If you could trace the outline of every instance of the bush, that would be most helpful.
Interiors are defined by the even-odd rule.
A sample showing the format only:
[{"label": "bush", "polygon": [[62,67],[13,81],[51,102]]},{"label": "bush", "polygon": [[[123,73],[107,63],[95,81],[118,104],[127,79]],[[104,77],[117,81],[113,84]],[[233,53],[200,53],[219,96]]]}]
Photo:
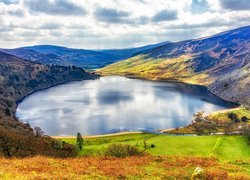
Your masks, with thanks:
[{"label": "bush", "polygon": [[228,115],[229,118],[236,123],[239,123],[240,121],[240,120],[237,114],[235,113],[230,112]]},{"label": "bush", "polygon": [[248,122],[248,118],[245,116],[244,115],[241,119],[242,122]]},{"label": "bush", "polygon": [[131,156],[138,156],[143,154],[137,149],[137,147],[125,144],[111,144],[111,146],[110,144],[104,152],[104,155],[107,156],[119,157],[119,158]]}]

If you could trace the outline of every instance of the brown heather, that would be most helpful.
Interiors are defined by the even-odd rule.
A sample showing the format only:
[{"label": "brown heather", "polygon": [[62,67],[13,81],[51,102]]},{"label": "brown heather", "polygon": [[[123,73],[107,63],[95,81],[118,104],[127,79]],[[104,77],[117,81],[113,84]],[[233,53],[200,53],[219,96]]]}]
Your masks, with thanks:
[{"label": "brown heather", "polygon": [[190,179],[192,173],[197,166],[204,168],[204,179],[249,179],[250,175],[246,173],[246,169],[230,164],[224,163],[222,164],[215,159],[211,158],[187,157],[161,157],[145,156],[121,158],[101,157],[91,157],[69,158],[65,159],[57,158],[51,158],[39,156],[26,158],[23,159],[15,158],[12,159],[0,158],[0,179],[91,179],[95,178],[104,179],[110,179],[127,178],[132,179],[137,178],[150,179],[154,178],[161,179]]}]

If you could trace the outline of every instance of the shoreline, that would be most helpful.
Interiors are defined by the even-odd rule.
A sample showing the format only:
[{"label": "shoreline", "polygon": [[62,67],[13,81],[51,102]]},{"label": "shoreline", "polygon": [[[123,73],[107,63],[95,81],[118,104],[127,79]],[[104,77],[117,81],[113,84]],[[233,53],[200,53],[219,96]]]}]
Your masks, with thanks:
[{"label": "shoreline", "polygon": [[[219,98],[228,103],[233,104],[231,105],[235,107],[232,107],[228,109],[227,109],[215,111],[210,113],[211,114],[223,112],[227,112],[233,110],[239,109],[240,108],[240,104],[238,104],[238,103],[226,100],[218,96],[210,91],[209,90],[207,86],[198,84],[188,83],[176,80],[177,79],[175,79],[153,80],[139,77],[134,76],[114,75],[101,75],[96,73],[97,77],[98,78],[78,80],[63,82],[58,84],[52,85],[48,87],[36,90],[27,95],[26,95],[22,98],[16,101],[16,106],[15,113],[16,115],[16,111],[18,107],[18,104],[22,102],[25,98],[37,92],[45,90],[53,87],[58,86],[65,84],[70,83],[81,81],[90,80],[94,80],[98,79],[102,77],[109,76],[118,76],[125,77],[129,79],[135,79],[148,81],[157,82],[175,83],[187,85],[192,86],[196,86],[204,88],[206,88],[207,91],[213,95]],[[130,132],[121,132],[117,133],[105,134],[92,135],[82,136],[85,138],[93,138],[104,137],[121,135],[128,134],[135,134],[142,133],[144,132],[136,131],[132,131]],[[156,129],[152,131],[160,133],[165,133],[169,131],[176,129],[174,128],[168,128],[166,129]],[[75,138],[75,136],[49,136],[56,139],[67,138]],[[15,114],[15,117],[15,118],[19,120],[22,120],[18,118],[17,118]],[[182,127],[177,127],[180,128],[184,128]],[[189,123],[187,126],[190,125]]]},{"label": "shoreline", "polygon": [[[141,77],[133,76],[129,76],[116,74],[106,75],[98,74],[98,72],[95,73],[97,74],[101,77],[108,76],[116,76],[125,77],[129,79],[133,79],[144,80],[154,82],[158,82],[175,83],[182,84],[191,86],[195,86],[199,87],[206,88],[207,91],[218,98],[221,99],[226,102],[230,103],[234,106],[236,106],[231,108],[237,108],[241,106],[241,104],[239,104],[239,103],[227,100],[217,95],[210,91],[206,85],[199,84],[193,83],[189,83],[181,81],[179,81],[175,79],[162,79],[154,80]],[[229,109],[231,109],[230,107]]]},{"label": "shoreline", "polygon": [[95,80],[100,78],[100,75],[99,77],[91,79],[92,78],[79,80],[68,81],[52,85],[48,87],[35,90],[32,92],[19,99],[15,101],[17,108],[18,106],[18,104],[22,102],[24,99],[33,94],[37,92],[46,90],[53,87],[62,85],[66,84],[71,83],[82,81],[89,80]]},{"label": "shoreline", "polygon": [[[127,131],[125,132],[121,132],[115,133],[105,134],[91,135],[81,136],[86,139],[97,138],[115,136],[130,134],[140,134],[144,132],[138,131]],[[62,138],[71,139],[76,138],[76,136],[49,136],[56,139],[64,139]]]}]

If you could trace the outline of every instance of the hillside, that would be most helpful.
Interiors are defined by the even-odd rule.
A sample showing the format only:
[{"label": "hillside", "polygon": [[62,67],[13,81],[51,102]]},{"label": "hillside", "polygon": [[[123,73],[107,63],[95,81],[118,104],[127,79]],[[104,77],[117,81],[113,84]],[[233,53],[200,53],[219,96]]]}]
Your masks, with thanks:
[{"label": "hillside", "polygon": [[227,100],[240,103],[250,104],[250,77],[250,26],[240,28],[217,34],[213,36],[174,43],[170,43],[146,51],[136,56],[120,62],[105,67],[97,71],[98,72],[104,75],[108,75],[112,74],[143,78],[153,80],[158,80],[177,81],[207,86],[210,91],[219,96]]},{"label": "hillside", "polygon": [[[54,65],[44,65],[21,59],[5,53],[0,52],[0,155],[4,154],[5,156],[10,157],[14,155],[19,156],[24,156],[34,154],[58,155],[66,156],[74,154],[74,152],[70,146],[68,150],[59,144],[59,149],[54,147],[57,142],[48,137],[41,137],[39,138],[35,137],[33,131],[27,122],[23,123],[15,119],[14,115],[16,110],[16,101],[20,100],[29,94],[35,91],[50,87],[54,85],[71,81],[98,78],[95,74],[86,72],[80,68]],[[39,134],[43,131],[39,130]]]},{"label": "hillside", "polygon": [[38,62],[45,64],[52,64],[68,66],[69,65],[73,65],[84,68],[89,69],[93,69],[103,67],[112,63],[125,59],[129,58],[133,56],[137,53],[160,46],[170,42],[165,42],[156,44],[134,48],[124,49],[97,50],[76,49],[64,47],[48,45],[40,45],[34,46],[24,47],[13,49],[0,49],[0,51],[25,59]]},{"label": "hillside", "polygon": [[[189,179],[196,168],[200,167],[204,170],[203,177],[198,179],[250,179],[249,171],[250,163],[249,159],[250,151],[244,137],[240,136],[169,136],[143,133],[133,134],[128,134],[112,136],[84,138],[84,148],[79,153],[85,157],[61,159],[63,158],[51,158],[39,156],[37,157],[29,157],[21,159],[16,158],[8,159],[0,158],[0,163],[5,165],[0,167],[0,178],[7,179]],[[135,145],[142,150],[145,140],[150,147],[145,151],[146,155],[121,158],[107,157],[101,155],[107,146],[117,143]],[[70,143],[75,144],[76,138],[69,139],[61,139]]]}]

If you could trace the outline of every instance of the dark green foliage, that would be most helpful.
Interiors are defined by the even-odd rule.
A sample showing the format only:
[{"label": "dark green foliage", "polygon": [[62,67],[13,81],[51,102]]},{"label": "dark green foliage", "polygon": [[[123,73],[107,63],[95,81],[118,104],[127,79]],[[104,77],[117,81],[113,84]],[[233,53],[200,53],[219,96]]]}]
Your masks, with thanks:
[{"label": "dark green foliage", "polygon": [[239,123],[240,121],[240,120],[237,114],[232,112],[231,111],[228,115],[229,118],[236,123]]},{"label": "dark green foliage", "polygon": [[11,116],[11,112],[9,108],[6,108],[5,111],[5,115],[7,116]]},{"label": "dark green foliage", "polygon": [[245,116],[244,115],[241,119],[242,122],[248,122],[249,119]]},{"label": "dark green foliage", "polygon": [[218,127],[217,125],[211,122],[203,121],[201,122],[196,122],[191,125],[194,129],[197,134],[197,135],[201,135],[210,134],[217,131]]},{"label": "dark green foliage", "polygon": [[111,156],[121,158],[131,156],[138,156],[143,154],[137,149],[137,147],[126,144],[111,144],[111,146],[110,144],[104,152],[104,155],[107,156]]},{"label": "dark green foliage", "polygon": [[83,145],[84,141],[80,133],[78,131],[77,136],[77,145],[80,150],[84,149],[83,148]]}]

